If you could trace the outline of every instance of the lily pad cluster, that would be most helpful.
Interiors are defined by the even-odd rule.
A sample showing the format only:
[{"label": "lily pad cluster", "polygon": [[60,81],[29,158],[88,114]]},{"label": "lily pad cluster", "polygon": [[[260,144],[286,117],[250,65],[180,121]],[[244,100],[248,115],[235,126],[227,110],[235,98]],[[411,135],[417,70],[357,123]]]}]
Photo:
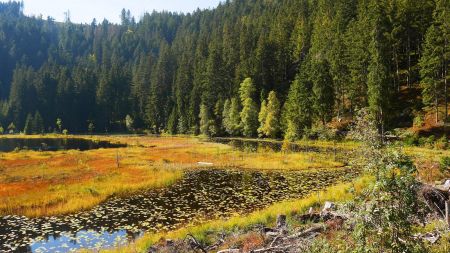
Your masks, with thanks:
[{"label": "lily pad cluster", "polygon": [[194,223],[217,218],[227,217],[237,213],[243,214],[269,205],[275,202],[293,198],[299,198],[314,191],[321,189],[337,182],[349,179],[353,172],[347,168],[332,170],[288,171],[275,171],[265,172],[232,170],[225,168],[216,168],[201,170],[187,170],[182,180],[166,188],[141,192],[129,197],[114,197],[90,210],[70,215],[58,217],[30,218],[15,216],[0,217],[0,252],[70,252],[80,248],[97,249],[115,247],[141,236],[143,232],[168,230],[172,230],[189,223]]}]

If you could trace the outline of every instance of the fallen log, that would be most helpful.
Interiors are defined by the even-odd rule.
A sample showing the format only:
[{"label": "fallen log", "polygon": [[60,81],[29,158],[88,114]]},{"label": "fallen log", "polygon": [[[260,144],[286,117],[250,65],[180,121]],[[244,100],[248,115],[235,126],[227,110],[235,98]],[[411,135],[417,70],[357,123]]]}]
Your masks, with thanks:
[{"label": "fallen log", "polygon": [[289,240],[301,238],[306,238],[312,236],[310,235],[318,234],[324,231],[324,226],[315,226],[300,232],[286,237],[282,239],[285,240]]}]

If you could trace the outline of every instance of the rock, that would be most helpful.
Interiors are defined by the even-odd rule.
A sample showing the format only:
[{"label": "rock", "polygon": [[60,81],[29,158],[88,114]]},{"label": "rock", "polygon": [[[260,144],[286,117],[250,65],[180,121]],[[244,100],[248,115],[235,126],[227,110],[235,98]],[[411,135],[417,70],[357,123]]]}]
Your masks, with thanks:
[{"label": "rock", "polygon": [[329,210],[334,210],[336,207],[336,205],[332,202],[326,201],[323,209],[322,212],[331,211]]},{"label": "rock", "polygon": [[286,223],[286,219],[287,219],[286,215],[278,215],[276,223],[277,224],[277,228],[280,229],[285,228],[287,224]]},{"label": "rock", "polygon": [[450,190],[450,179],[449,179],[447,180],[446,180],[443,186],[444,189],[448,191]]},{"label": "rock", "polygon": [[265,226],[262,230],[262,233],[267,234],[265,233],[273,232],[277,232],[277,230],[272,228],[266,227]]},{"label": "rock", "polygon": [[267,232],[266,235],[268,237],[275,237],[279,235],[279,232]]},{"label": "rock", "polygon": [[166,246],[170,247],[174,246],[174,241],[170,239],[167,239],[166,242]]}]

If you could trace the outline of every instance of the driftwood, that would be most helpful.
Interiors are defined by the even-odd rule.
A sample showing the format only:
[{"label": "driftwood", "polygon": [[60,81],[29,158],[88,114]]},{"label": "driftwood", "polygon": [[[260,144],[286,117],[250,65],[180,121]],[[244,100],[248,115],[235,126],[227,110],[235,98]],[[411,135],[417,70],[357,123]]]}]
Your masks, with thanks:
[{"label": "driftwood", "polygon": [[445,204],[449,199],[449,192],[445,191],[432,187],[428,185],[424,185],[420,190],[420,192],[429,208],[440,216],[445,218]]},{"label": "driftwood", "polygon": [[188,234],[185,239],[186,242],[186,239],[188,243],[192,250],[196,252],[199,250],[200,251],[203,253],[207,253],[207,251],[203,245],[197,241],[197,240],[193,235],[189,234]]},{"label": "driftwood", "polygon": [[324,226],[315,226],[298,233],[296,233],[294,234],[284,238],[284,240],[289,240],[303,238],[305,238],[316,237],[314,236],[324,231]]}]

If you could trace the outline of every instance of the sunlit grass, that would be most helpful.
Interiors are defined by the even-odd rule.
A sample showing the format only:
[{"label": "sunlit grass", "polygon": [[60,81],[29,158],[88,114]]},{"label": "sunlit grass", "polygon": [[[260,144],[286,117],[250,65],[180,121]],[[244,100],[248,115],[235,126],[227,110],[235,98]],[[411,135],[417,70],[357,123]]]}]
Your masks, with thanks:
[{"label": "sunlit grass", "polygon": [[[183,176],[183,171],[164,166],[147,163],[138,157],[139,152],[134,148],[124,148],[115,150],[104,150],[55,152],[51,154],[31,151],[3,154],[0,161],[0,215],[16,214],[30,216],[57,215],[69,213],[93,207],[113,195],[125,195],[141,189],[163,187],[172,183]],[[117,167],[117,154],[119,154],[119,167]]]},{"label": "sunlit grass", "polygon": [[[19,214],[33,217],[65,214],[91,208],[114,195],[126,195],[144,189],[166,186],[181,178],[184,170],[189,169],[204,168],[199,162],[211,163],[214,168],[233,168],[267,170],[294,170],[343,167],[343,163],[335,161],[333,154],[321,153],[283,153],[266,150],[255,152],[241,152],[227,145],[202,141],[198,138],[184,137],[163,137],[111,136],[67,136],[95,140],[105,140],[118,143],[128,144],[127,148],[91,150],[82,152],[77,150],[52,152],[23,151],[7,153],[0,153],[0,215]],[[41,138],[44,136],[7,136],[4,138]],[[45,138],[60,138],[66,136],[56,135],[46,135]],[[117,167],[117,156],[119,156],[119,167]]]}]

